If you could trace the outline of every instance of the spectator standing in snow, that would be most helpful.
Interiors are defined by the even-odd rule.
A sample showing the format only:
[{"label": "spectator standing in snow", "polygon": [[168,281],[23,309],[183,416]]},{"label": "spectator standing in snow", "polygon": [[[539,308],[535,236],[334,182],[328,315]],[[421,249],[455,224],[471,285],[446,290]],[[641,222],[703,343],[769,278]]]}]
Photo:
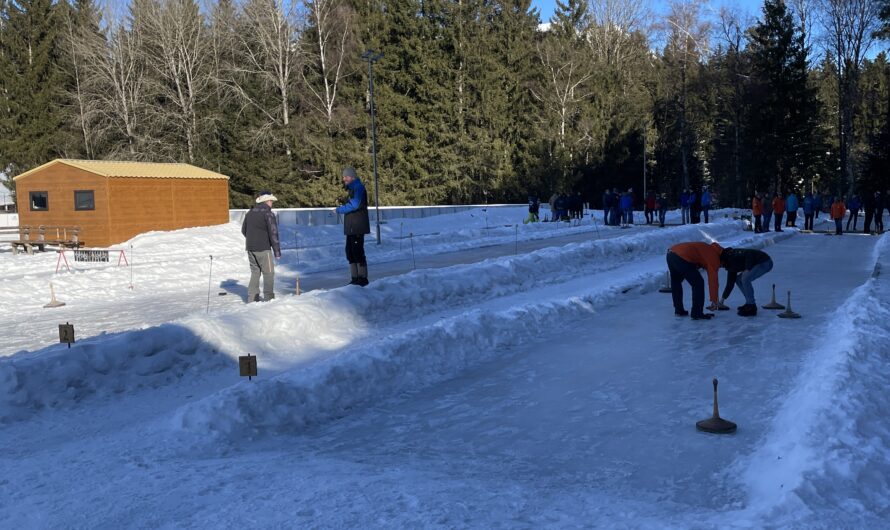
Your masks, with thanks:
[{"label": "spectator standing in snow", "polygon": [[851,232],[850,227],[852,223],[854,233],[856,229],[856,225],[858,221],[859,211],[861,207],[861,202],[857,194],[853,194],[850,200],[848,205],[850,214],[847,222],[846,229],[847,232]]},{"label": "spectator standing in snow", "polygon": [[874,219],[875,209],[875,198],[873,194],[868,193],[864,193],[862,204],[864,212],[864,222],[863,233],[871,233],[871,226]]},{"label": "spectator standing in snow", "polygon": [[662,193],[661,195],[655,203],[655,207],[658,208],[658,226],[664,228],[664,219],[667,214],[668,205],[667,200],[667,193]]},{"label": "spectator standing in snow", "polygon": [[624,226],[630,226],[633,222],[633,203],[634,199],[631,187],[627,192],[621,195],[620,205],[623,215],[623,222]]},{"label": "spectator standing in snow", "polygon": [[823,207],[823,198],[821,194],[816,193],[813,198],[813,204],[815,219],[818,219],[821,211]]},{"label": "spectator standing in snow", "polygon": [[529,215],[525,222],[526,224],[531,222],[533,223],[539,221],[539,213],[540,203],[538,197],[530,194],[529,199],[529,208],[528,206]]},{"label": "spectator standing in snow", "polygon": [[718,306],[718,271],[720,267],[720,258],[723,248],[717,243],[690,242],[673,245],[668,251],[666,259],[670,274],[672,294],[675,316],[685,316],[689,314],[683,307],[683,295],[682,284],[684,280],[688,282],[692,289],[692,309],[691,318],[695,320],[703,320],[712,318],[713,314],[704,314],[704,282],[698,269],[703,267],[707,271],[710,301],[709,310],[716,310]]},{"label": "spectator standing in snow", "polygon": [[612,226],[619,226],[622,222],[622,218],[623,214],[620,203],[621,198],[621,194],[619,193],[617,188],[613,188],[612,193],[612,208],[610,214],[610,221]]},{"label": "spectator standing in snow", "polygon": [[645,211],[646,224],[652,224],[654,221],[654,216],[656,208],[656,203],[657,201],[655,192],[649,191],[646,199],[644,211]]},{"label": "spectator standing in snow", "polygon": [[277,219],[271,208],[273,202],[278,199],[268,191],[261,191],[258,195],[255,206],[248,211],[244,218],[241,231],[245,238],[245,246],[248,256],[251,274],[248,286],[248,302],[259,302],[259,283],[261,273],[263,278],[263,285],[264,301],[274,300],[274,272],[273,253],[275,260],[280,259],[281,254]]},{"label": "spectator standing in snow", "polygon": [[762,201],[761,196],[759,192],[755,192],[754,198],[753,196],[752,201],[752,215],[754,222],[754,233],[762,233]]},{"label": "spectator standing in snow", "polygon": [[711,207],[712,202],[712,198],[708,186],[704,186],[701,196],[701,207],[704,217],[704,223],[709,223],[709,211]]},{"label": "spectator standing in snow", "polygon": [[796,228],[796,219],[799,207],[799,203],[798,198],[792,190],[788,195],[786,201],[787,220],[786,225],[788,227],[792,227]]},{"label": "spectator standing in snow", "polygon": [[770,224],[772,219],[773,211],[772,201],[769,196],[768,191],[764,196],[762,200],[763,218],[763,232],[770,232]]},{"label": "spectator standing in snow", "polygon": [[347,167],[342,170],[342,179],[348,193],[348,202],[336,208],[336,213],[344,215],[343,225],[346,238],[345,252],[347,260],[350,266],[351,280],[350,284],[362,286],[369,285],[367,263],[364,248],[364,236],[370,233],[370,229],[367,194],[364,186],[358,177],[355,168]]},{"label": "spectator standing in snow", "polygon": [[689,215],[689,190],[684,188],[680,194],[681,222],[681,224],[686,224],[690,222]]},{"label": "spectator standing in snow", "polygon": [[700,221],[700,208],[699,197],[694,190],[690,190],[689,196],[687,200],[690,214],[690,222],[693,224],[698,224]]},{"label": "spectator standing in snow", "polygon": [[555,221],[558,219],[557,216],[556,206],[557,200],[559,196],[558,192],[554,192],[549,201],[550,211],[551,217],[551,221]]},{"label": "spectator standing in snow", "polygon": [[604,216],[603,221],[604,225],[609,225],[609,216],[612,206],[612,195],[610,190],[606,189],[602,197],[603,208]]},{"label": "spectator standing in snow", "polygon": [[875,230],[878,234],[883,233],[884,229],[883,222],[883,213],[885,206],[885,200],[879,191],[875,193]]},{"label": "spectator standing in snow", "polygon": [[773,267],[773,262],[769,255],[762,251],[754,249],[741,249],[725,248],[720,257],[721,266],[728,271],[726,285],[719,305],[723,306],[725,301],[733,290],[734,285],[738,285],[745,298],[745,304],[738,308],[738,316],[756,316],[757,309],[752,282],[770,271]]},{"label": "spectator standing in snow", "polygon": [[811,192],[807,192],[803,201],[803,207],[805,218],[805,223],[804,230],[812,231],[813,227],[815,210],[815,200]]},{"label": "spectator standing in snow", "polygon": [[774,227],[776,232],[782,232],[782,220],[784,215],[786,203],[780,192],[776,192],[774,196],[772,203],[772,208],[774,213],[775,219],[775,223]]},{"label": "spectator standing in snow", "polygon": [[832,204],[830,213],[832,218],[835,222],[836,228],[836,235],[842,235],[843,231],[843,218],[846,212],[846,208],[842,198],[838,195]]}]

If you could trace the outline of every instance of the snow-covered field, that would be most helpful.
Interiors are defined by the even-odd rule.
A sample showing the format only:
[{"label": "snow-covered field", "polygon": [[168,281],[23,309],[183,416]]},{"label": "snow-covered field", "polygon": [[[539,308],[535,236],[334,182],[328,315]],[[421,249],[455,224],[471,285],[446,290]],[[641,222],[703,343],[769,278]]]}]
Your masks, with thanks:
[{"label": "snow-covered field", "polygon": [[[123,245],[132,266],[72,263],[73,271],[55,274],[57,255],[16,256],[0,252],[0,302],[5,306],[0,364],[0,500],[0,521],[8,528],[207,528],[262,527],[361,528],[716,527],[877,528],[890,521],[890,426],[883,394],[890,381],[890,292],[887,237],[783,233],[752,234],[729,210],[717,212],[711,225],[616,228],[590,222],[522,224],[523,208],[391,222],[384,226],[382,245],[366,242],[372,282],[366,289],[347,285],[340,227],[299,228],[286,234],[274,302],[244,305],[248,271],[238,224],[139,236]],[[771,282],[782,296],[790,289],[799,320],[780,319],[766,309],[750,320],[725,311],[709,322],[674,317],[669,295],[657,292],[665,280],[664,250],[676,242],[694,240],[766,249],[777,266],[756,284],[759,305],[768,302]],[[696,432],[695,422],[711,414],[711,377],[720,378],[721,415],[740,424],[737,433],[723,437]],[[260,376],[251,381],[238,376],[237,356],[256,354]],[[70,348],[57,344],[57,324],[73,322],[79,340]],[[51,280],[64,307],[45,310]],[[297,275],[307,293],[293,295]],[[728,303],[743,303],[737,289]]]}]

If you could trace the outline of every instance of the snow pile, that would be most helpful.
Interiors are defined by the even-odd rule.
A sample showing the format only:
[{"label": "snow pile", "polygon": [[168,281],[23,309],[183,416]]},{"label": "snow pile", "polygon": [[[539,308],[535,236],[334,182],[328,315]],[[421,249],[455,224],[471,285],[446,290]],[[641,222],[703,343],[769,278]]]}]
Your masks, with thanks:
[{"label": "snow pile", "polygon": [[890,428],[885,390],[890,386],[890,331],[886,324],[890,319],[890,275],[880,273],[882,263],[890,263],[890,240],[885,236],[876,248],[875,272],[870,280],[855,291],[830,319],[832,324],[822,342],[824,346],[808,354],[802,372],[775,418],[772,429],[760,448],[750,457],[739,462],[740,469],[750,490],[751,504],[746,510],[775,526],[797,525],[806,520],[817,527],[824,516],[847,517],[852,526],[885,526],[890,508]]},{"label": "snow pile", "polygon": [[[348,410],[380,398],[423,387],[451,377],[475,365],[497,357],[499,350],[515,346],[557,327],[559,322],[582,311],[593,312],[612,302],[632,288],[646,293],[664,284],[663,260],[656,259],[655,269],[645,268],[614,278],[601,278],[598,284],[576,286],[578,295],[510,303],[506,309],[474,309],[368,343],[351,344],[340,354],[306,369],[289,371],[268,380],[234,386],[184,407],[175,415],[174,426],[205,439],[212,436],[234,439],[250,438],[258,434],[298,431],[306,426],[345,414]],[[729,222],[708,227],[690,226],[667,232],[651,233],[539,251],[526,256],[493,260],[467,267],[421,271],[390,280],[384,280],[357,296],[358,303],[366,307],[358,313],[377,307],[408,314],[460,296],[462,285],[468,294],[481,289],[486,297],[504,290],[528,290],[535,282],[564,269],[584,283],[584,270],[594,269],[603,258],[622,262],[659,257],[673,242],[695,240],[713,240],[716,232],[725,237],[737,234],[743,223]],[[733,244],[765,243],[764,236],[749,236]],[[415,298],[404,299],[406,291],[415,293]]]}]

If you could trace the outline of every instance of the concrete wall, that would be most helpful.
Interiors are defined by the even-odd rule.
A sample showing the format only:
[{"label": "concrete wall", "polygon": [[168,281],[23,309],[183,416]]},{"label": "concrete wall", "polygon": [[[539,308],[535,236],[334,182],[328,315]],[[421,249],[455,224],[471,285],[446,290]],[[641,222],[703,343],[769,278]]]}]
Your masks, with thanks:
[{"label": "concrete wall", "polygon": [[[408,219],[430,217],[438,215],[451,214],[478,208],[487,208],[492,209],[499,208],[528,206],[524,204],[497,204],[495,205],[426,206],[394,206],[380,207],[381,222],[395,219],[410,218]],[[332,208],[274,208],[281,225],[313,226],[342,224],[342,216],[335,213]],[[246,210],[230,210],[230,221],[241,221]],[[369,207],[369,217],[372,225],[376,224],[376,213],[375,208]]]}]

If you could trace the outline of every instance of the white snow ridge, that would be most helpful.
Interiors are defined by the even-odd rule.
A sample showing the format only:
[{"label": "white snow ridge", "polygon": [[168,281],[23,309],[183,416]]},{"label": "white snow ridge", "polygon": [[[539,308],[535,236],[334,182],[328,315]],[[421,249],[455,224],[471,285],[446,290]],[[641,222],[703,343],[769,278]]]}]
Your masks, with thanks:
[{"label": "white snow ridge", "polygon": [[[286,249],[276,269],[276,300],[260,304],[244,304],[248,271],[239,223],[139,236],[132,241],[133,268],[75,263],[72,272],[54,272],[57,255],[16,256],[0,251],[0,303],[16,309],[0,317],[5,334],[0,359],[0,520],[3,528],[808,528],[888,528],[890,507],[890,425],[884,393],[890,382],[890,277],[888,237],[811,235],[793,228],[762,234],[747,231],[736,210],[716,211],[713,223],[681,226],[676,210],[667,216],[671,226],[606,227],[594,222],[521,224],[526,208],[509,206],[384,224],[382,245],[367,241],[371,285],[347,287],[340,226],[283,227]],[[685,240],[763,249],[773,257],[774,269],[754,284],[758,307],[769,300],[773,283],[782,304],[790,291],[801,320],[781,319],[767,309],[748,319],[724,310],[707,322],[675,317],[671,295],[657,292],[666,280],[665,250]],[[711,415],[713,377],[720,378],[720,414],[740,426],[732,436],[696,432],[695,422]],[[252,380],[239,377],[237,357],[256,354],[260,373]],[[74,323],[78,340],[70,347],[54,343],[57,323]],[[43,310],[49,280],[67,306]],[[734,308],[744,302],[737,287],[726,302]],[[690,285],[684,284],[684,307],[691,308]],[[298,275],[304,292],[293,295]]]}]

